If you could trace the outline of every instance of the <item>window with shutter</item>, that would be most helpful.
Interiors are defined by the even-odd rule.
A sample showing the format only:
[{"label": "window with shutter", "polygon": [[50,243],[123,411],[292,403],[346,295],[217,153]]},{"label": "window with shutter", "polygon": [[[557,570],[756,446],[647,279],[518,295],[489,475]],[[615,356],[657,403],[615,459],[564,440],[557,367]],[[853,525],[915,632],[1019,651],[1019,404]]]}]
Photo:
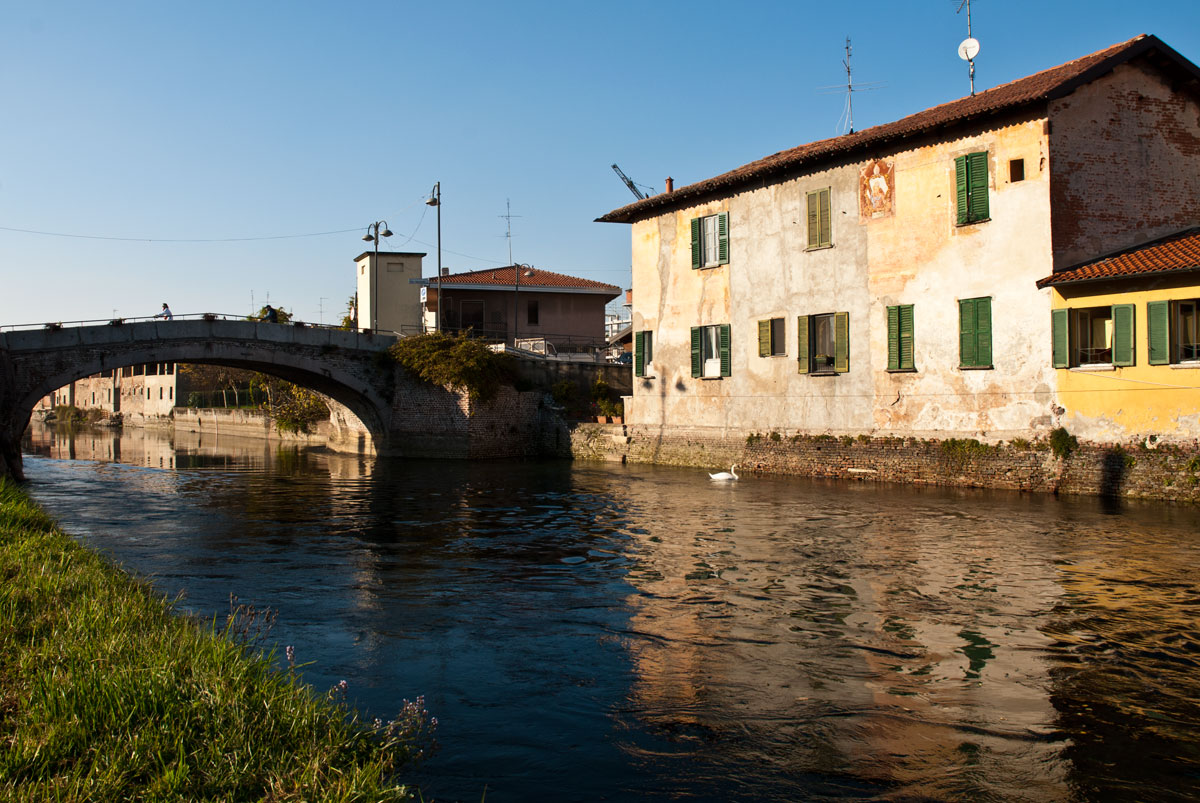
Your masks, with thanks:
[{"label": "window with shutter", "polygon": [[691,219],[690,225],[691,245],[691,265],[693,269],[705,268],[728,264],[729,260],[729,225],[728,212]]},{"label": "window with shutter", "polygon": [[758,321],[758,344],[760,357],[781,356],[786,354],[784,339],[784,318],[774,318]]},{"label": "window with shutter", "polygon": [[640,331],[634,333],[634,376],[641,377],[645,375],[644,336],[645,332]]},{"label": "window with shutter", "polygon": [[1196,300],[1175,302],[1176,313],[1175,342],[1176,362],[1191,362],[1200,361],[1200,301]]},{"label": "window with shutter", "polygon": [[1147,323],[1148,363],[1152,365],[1166,364],[1170,362],[1170,340],[1169,336],[1170,304],[1166,300],[1147,303]]},{"label": "window with shutter", "polygon": [[730,325],[725,324],[695,327],[691,329],[692,351],[692,377],[717,378],[731,375]]},{"label": "window with shutter", "polygon": [[831,192],[830,187],[807,193],[808,248],[812,249],[832,246],[831,229]]},{"label": "window with shutter", "polygon": [[1068,368],[1070,364],[1068,310],[1064,309],[1052,310],[1052,363],[1054,368]]},{"label": "window with shutter", "polygon": [[988,220],[990,216],[988,189],[988,152],[977,152],[955,158],[955,176],[957,221],[960,225]]},{"label": "window with shutter", "polygon": [[991,297],[960,300],[960,368],[992,368],[992,334]]},{"label": "window with shutter", "polygon": [[847,312],[837,312],[798,317],[797,322],[798,372],[814,375],[831,375],[848,372],[849,368],[849,329]]},{"label": "window with shutter", "polygon": [[914,371],[914,342],[913,305],[897,305],[887,307],[888,345],[888,371]]},{"label": "window with shutter", "polygon": [[1134,304],[1118,304],[1111,307],[1112,323],[1112,365],[1117,366],[1134,366]]},{"label": "window with shutter", "polygon": [[701,327],[691,327],[691,374],[693,378],[697,378],[701,376],[702,372],[702,344]]}]

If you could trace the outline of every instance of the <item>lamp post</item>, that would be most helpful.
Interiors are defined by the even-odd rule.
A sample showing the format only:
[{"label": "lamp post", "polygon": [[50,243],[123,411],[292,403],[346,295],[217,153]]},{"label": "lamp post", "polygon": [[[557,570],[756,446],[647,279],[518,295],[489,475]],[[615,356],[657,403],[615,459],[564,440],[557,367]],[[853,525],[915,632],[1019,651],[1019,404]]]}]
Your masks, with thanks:
[{"label": "lamp post", "polygon": [[437,305],[435,317],[435,330],[441,333],[441,309],[443,302],[442,292],[441,239],[441,204],[440,181],[437,181],[431,193],[430,197],[426,204],[437,208],[437,254],[436,265],[437,287]]},{"label": "lamp post", "polygon": [[374,243],[374,260],[372,264],[371,320],[371,329],[373,333],[378,331],[378,308],[379,304],[378,293],[378,269],[379,241],[380,237],[389,237],[393,234],[388,228],[386,221],[377,221],[367,226],[367,233],[361,238],[365,241]]}]

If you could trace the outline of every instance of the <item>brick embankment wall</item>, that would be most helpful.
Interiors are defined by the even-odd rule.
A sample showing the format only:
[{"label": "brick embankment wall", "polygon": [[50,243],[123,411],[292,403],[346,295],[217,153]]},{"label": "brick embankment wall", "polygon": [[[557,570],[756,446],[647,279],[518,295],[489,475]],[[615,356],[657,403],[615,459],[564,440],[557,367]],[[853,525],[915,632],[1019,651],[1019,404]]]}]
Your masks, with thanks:
[{"label": "brick embankment wall", "polygon": [[990,445],[971,440],[925,440],[892,438],[812,436],[783,437],[769,433],[725,433],[637,426],[576,423],[569,428],[573,458],[698,467],[711,471],[726,470],[736,462],[742,472],[963,487],[980,487],[1078,495],[1135,497],[1200,503],[1200,443],[1152,448],[1083,443],[1065,459],[1055,455],[1046,443],[1019,441]]}]

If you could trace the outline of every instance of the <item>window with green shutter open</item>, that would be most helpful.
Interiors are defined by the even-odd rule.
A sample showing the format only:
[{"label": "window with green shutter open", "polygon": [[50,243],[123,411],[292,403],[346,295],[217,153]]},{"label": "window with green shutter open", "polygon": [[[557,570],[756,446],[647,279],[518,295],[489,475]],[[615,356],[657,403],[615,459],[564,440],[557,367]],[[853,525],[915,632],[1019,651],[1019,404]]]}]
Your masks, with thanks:
[{"label": "window with green shutter open", "polygon": [[1170,364],[1200,363],[1200,299],[1157,301],[1147,303],[1147,318],[1148,362],[1153,365]]},{"label": "window with green shutter open", "polygon": [[1134,362],[1134,306],[1130,304],[1071,309],[1052,310],[1052,360],[1054,368],[1116,366],[1132,366]]},{"label": "window with green shutter open", "polygon": [[699,326],[691,328],[691,375],[695,378],[717,378],[731,376],[731,330],[728,324]]},{"label": "window with green shutter open", "polygon": [[984,221],[990,218],[988,190],[988,152],[976,152],[956,158],[955,167],[957,214],[957,221],[960,225]]},{"label": "window with green shutter open", "polygon": [[831,228],[831,188],[825,188],[807,193],[807,240],[809,249],[830,247],[832,243]]},{"label": "window with green shutter open", "polygon": [[914,358],[914,334],[913,305],[898,305],[887,307],[888,358],[888,371],[915,371]]},{"label": "window with green shutter open", "polygon": [[654,376],[653,355],[653,332],[648,330],[634,332],[634,374],[638,377]]},{"label": "window with green shutter open", "polygon": [[729,263],[729,227],[728,212],[703,217],[693,218],[690,224],[691,246],[691,263],[693,269],[707,268]]},{"label": "window with green shutter open", "polygon": [[960,368],[992,368],[992,326],[991,297],[960,300]]}]

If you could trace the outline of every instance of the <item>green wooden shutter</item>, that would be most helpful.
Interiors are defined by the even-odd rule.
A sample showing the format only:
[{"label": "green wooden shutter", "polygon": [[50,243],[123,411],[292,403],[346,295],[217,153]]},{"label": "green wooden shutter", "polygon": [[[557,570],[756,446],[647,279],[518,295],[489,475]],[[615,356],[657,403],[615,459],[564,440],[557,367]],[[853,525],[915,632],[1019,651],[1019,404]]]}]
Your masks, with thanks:
[{"label": "green wooden shutter", "polygon": [[759,356],[762,357],[770,356],[771,352],[770,333],[771,320],[760,320],[758,323],[758,336]]},{"label": "green wooden shutter", "polygon": [[1135,306],[1131,304],[1112,305],[1113,332],[1112,355],[1112,362],[1114,366],[1134,366],[1134,314]]},{"label": "green wooden shutter", "polygon": [[991,298],[976,299],[976,346],[978,365],[982,367],[992,366],[992,321]]},{"label": "green wooden shutter", "polygon": [[807,197],[808,235],[808,247],[812,248],[818,246],[820,241],[820,226],[819,209],[820,207],[819,192],[808,192]]},{"label": "green wooden shutter", "polygon": [[701,357],[701,327],[691,327],[691,374],[693,378],[700,377],[702,372]]},{"label": "green wooden shutter", "polygon": [[900,368],[900,344],[899,321],[900,315],[898,306],[887,306],[887,338],[888,348],[887,369],[896,370]]},{"label": "green wooden shutter", "polygon": [[717,220],[718,238],[718,262],[721,264],[728,264],[729,260],[729,232],[728,213],[720,213]]},{"label": "green wooden shutter", "polygon": [[899,369],[914,369],[914,305],[902,305],[898,308],[899,328]]},{"label": "green wooden shutter", "polygon": [[828,188],[819,192],[819,245],[824,246],[832,245],[831,232],[831,192]]},{"label": "green wooden shutter", "polygon": [[959,301],[960,307],[960,367],[971,367],[979,365],[976,346],[976,299],[964,299]]},{"label": "green wooden shutter", "polygon": [[639,331],[634,333],[634,375],[638,377],[644,376],[645,357],[644,348],[644,331]]},{"label": "green wooden shutter", "polygon": [[691,235],[691,260],[693,269],[698,269],[703,266],[702,229],[702,218],[693,218],[690,223]]},{"label": "green wooden shutter", "polygon": [[839,312],[834,315],[835,342],[834,355],[834,371],[838,373],[848,372],[849,368],[848,362],[849,352],[848,312]]},{"label": "green wooden shutter", "polygon": [[970,221],[977,221],[989,219],[988,172],[988,152],[979,152],[967,155],[968,175],[969,215]]},{"label": "green wooden shutter", "polygon": [[731,328],[729,324],[719,326],[719,342],[721,377],[727,377],[731,375]]},{"label": "green wooden shutter", "polygon": [[1157,301],[1147,303],[1147,331],[1149,358],[1148,362],[1152,365],[1168,364],[1170,360],[1169,315],[1170,301]]},{"label": "green wooden shutter", "polygon": [[1069,345],[1069,311],[1065,309],[1052,310],[1052,363],[1054,368],[1068,368],[1070,364]]},{"label": "green wooden shutter", "polygon": [[968,188],[967,177],[967,157],[956,157],[955,165],[956,200],[957,208],[957,223],[962,224],[969,222]]},{"label": "green wooden shutter", "polygon": [[802,374],[807,374],[810,370],[809,343],[809,321],[808,316],[798,316],[797,323],[797,334],[798,372]]}]

